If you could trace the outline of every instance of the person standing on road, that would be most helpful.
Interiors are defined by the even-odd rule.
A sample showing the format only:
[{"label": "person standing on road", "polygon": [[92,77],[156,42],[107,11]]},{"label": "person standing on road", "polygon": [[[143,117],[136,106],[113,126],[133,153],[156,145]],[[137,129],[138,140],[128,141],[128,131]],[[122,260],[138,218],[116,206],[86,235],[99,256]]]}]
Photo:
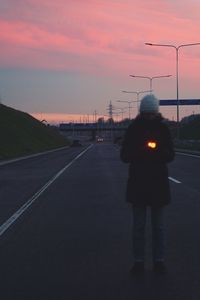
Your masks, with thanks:
[{"label": "person standing on road", "polygon": [[152,247],[154,271],[161,272],[165,272],[164,237],[164,207],[170,203],[170,192],[167,163],[171,162],[174,158],[174,150],[170,132],[167,126],[163,121],[163,117],[159,112],[159,100],[152,94],[147,94],[141,101],[139,114],[133,121],[128,128],[125,134],[120,153],[121,160],[125,163],[129,163],[129,173],[126,194],[126,201],[131,204],[133,215],[133,246],[134,264],[131,270],[132,274],[144,272],[145,244],[145,230],[147,209],[149,206],[151,213],[152,239]]}]

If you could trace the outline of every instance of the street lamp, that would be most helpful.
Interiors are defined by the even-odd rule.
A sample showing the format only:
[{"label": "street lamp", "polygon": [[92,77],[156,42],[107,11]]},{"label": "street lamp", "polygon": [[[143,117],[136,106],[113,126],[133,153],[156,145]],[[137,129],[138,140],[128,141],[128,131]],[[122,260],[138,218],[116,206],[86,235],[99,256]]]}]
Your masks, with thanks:
[{"label": "street lamp", "polygon": [[161,78],[166,77],[170,77],[173,75],[168,75],[154,76],[153,77],[145,76],[130,75],[131,77],[138,78],[145,78],[150,80],[150,89],[152,93],[152,83],[153,79]]},{"label": "street lamp", "polygon": [[145,93],[152,92],[152,90],[147,90],[149,91],[121,91],[124,93],[133,93],[137,95],[137,107],[138,109],[139,101],[139,96],[140,94]]},{"label": "street lamp", "polygon": [[153,46],[168,47],[174,48],[176,51],[176,85],[177,103],[177,136],[179,139],[179,50],[181,47],[185,47],[190,46],[200,45],[200,43],[180,44],[182,45],[177,46],[170,44],[159,44],[149,43],[145,43],[145,45]]},{"label": "street lamp", "polygon": [[121,108],[115,107],[114,110],[121,110],[121,116],[123,122],[124,111],[127,109],[129,108],[127,107]]},{"label": "street lamp", "polygon": [[131,119],[130,116],[130,111],[131,107],[130,104],[134,102],[138,102],[136,101],[131,101],[121,100],[117,100],[117,102],[119,102],[128,103],[129,115],[129,121]]}]

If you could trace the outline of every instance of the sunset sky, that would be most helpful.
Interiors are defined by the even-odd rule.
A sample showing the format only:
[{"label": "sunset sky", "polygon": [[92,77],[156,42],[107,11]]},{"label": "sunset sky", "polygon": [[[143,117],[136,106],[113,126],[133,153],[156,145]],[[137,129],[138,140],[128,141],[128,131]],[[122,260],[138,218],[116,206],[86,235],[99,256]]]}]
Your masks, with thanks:
[{"label": "sunset sky", "polygon": [[[40,119],[45,119],[49,122],[55,121],[62,122],[73,120],[77,121],[85,119],[90,115],[91,121],[95,110],[98,116],[106,115],[110,100],[114,107],[127,107],[126,103],[118,103],[117,100],[125,101],[136,100],[136,95],[122,93],[121,90],[136,91],[149,90],[149,79],[131,78],[129,74],[144,76],[158,76],[172,74],[171,78],[162,78],[153,80],[153,89],[158,98],[165,99],[176,99],[175,56],[175,48],[145,46],[145,42],[176,45],[200,42],[200,0],[55,0],[0,0],[0,88],[1,102],[7,105],[34,115]],[[180,98],[200,98],[200,46],[181,48],[179,53],[180,91]],[[200,107],[181,107],[180,112],[181,117],[194,112],[200,113]],[[160,110],[167,117],[176,119],[176,108],[166,107]],[[132,117],[137,113],[137,106],[133,102]]]}]

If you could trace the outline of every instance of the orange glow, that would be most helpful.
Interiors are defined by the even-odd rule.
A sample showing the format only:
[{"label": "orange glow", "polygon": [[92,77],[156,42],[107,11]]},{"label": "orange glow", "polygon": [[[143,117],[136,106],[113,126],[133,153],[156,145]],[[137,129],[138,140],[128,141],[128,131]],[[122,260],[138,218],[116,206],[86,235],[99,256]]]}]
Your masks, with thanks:
[{"label": "orange glow", "polygon": [[41,121],[44,120],[48,123],[52,123],[56,124],[61,123],[65,123],[72,122],[70,123],[77,122],[84,122],[82,123],[92,122],[93,120],[93,116],[91,115],[72,114],[59,113],[31,113],[32,116],[37,119]]},{"label": "orange glow", "polygon": [[[200,42],[199,30],[200,26],[200,1],[196,0],[169,1],[157,0],[149,1],[113,0],[109,1],[103,0],[61,0],[55,1],[49,0],[5,1],[6,5],[0,3],[0,91],[1,97],[6,99],[6,103],[30,112],[44,112],[32,115],[41,121],[45,120],[49,123],[76,122],[86,123],[89,116],[85,114],[90,112],[89,123],[94,121],[93,111],[107,115],[109,102],[111,99],[116,109],[125,108],[124,118],[128,118],[128,111],[127,104],[116,104],[114,100],[131,101],[136,101],[136,95],[121,94],[120,90],[135,91],[142,91],[149,90],[149,82],[140,78],[129,78],[129,74],[149,76],[172,74],[171,78],[164,78],[153,81],[153,89],[159,99],[176,99],[177,90],[176,73],[176,56],[175,49],[168,47],[154,47],[146,46],[145,42],[177,45]],[[180,99],[199,98],[200,58],[200,46],[181,48],[179,70]],[[167,118],[176,120],[176,106],[171,106],[161,107],[161,113]],[[191,114],[200,112],[200,107],[180,107],[180,118]],[[138,111],[136,102],[131,105],[131,118],[135,117]],[[118,111],[115,120],[119,121],[122,112]],[[63,114],[63,106],[67,110],[67,114]],[[45,114],[45,110],[52,112]]]},{"label": "orange glow", "polygon": [[[97,74],[104,72],[114,74],[118,72],[125,74],[130,71],[130,65],[134,61],[134,72],[146,73],[146,63],[157,67],[157,72],[170,68],[174,71],[174,52],[170,49],[152,49],[144,45],[144,41],[157,42],[162,41],[164,36],[166,42],[178,45],[192,41],[199,41],[199,34],[198,30],[200,22],[198,16],[200,5],[197,1],[184,1],[184,5],[158,0],[152,2],[147,0],[144,3],[138,0],[133,3],[129,1],[99,1],[95,0],[75,1],[69,0],[70,5],[61,0],[53,4],[49,0],[45,0],[41,3],[37,0],[29,0],[27,5],[23,5],[19,11],[16,0],[7,8],[10,15],[0,18],[1,35],[0,33],[1,50],[0,65],[11,67],[15,66],[60,70],[73,70],[81,72],[88,71]],[[199,51],[198,47],[182,51],[186,58],[183,65],[184,71],[194,77],[195,72],[198,76],[198,66],[191,68],[191,60],[198,64]],[[134,29],[134,41],[132,38]],[[188,14],[192,17],[187,19]],[[154,6],[156,1],[156,11]]]},{"label": "orange glow", "polygon": [[[51,124],[70,123],[90,123],[95,121],[95,119],[94,115],[88,114],[76,114],[58,113],[46,113],[40,112],[42,113],[31,113],[32,116],[40,121],[46,122]],[[99,117],[100,118],[103,117],[105,121],[109,118],[99,115],[96,118],[97,121]]]},{"label": "orange glow", "polygon": [[149,141],[147,144],[148,147],[152,149],[155,149],[157,147],[157,143],[154,141]]}]

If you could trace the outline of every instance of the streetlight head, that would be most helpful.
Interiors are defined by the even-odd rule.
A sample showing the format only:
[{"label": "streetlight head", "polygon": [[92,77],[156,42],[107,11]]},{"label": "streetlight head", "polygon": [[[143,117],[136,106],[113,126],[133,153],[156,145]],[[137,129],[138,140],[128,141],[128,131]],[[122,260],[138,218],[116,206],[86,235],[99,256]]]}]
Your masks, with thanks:
[{"label": "streetlight head", "polygon": [[137,77],[134,75],[128,75],[131,77]]},{"label": "streetlight head", "polygon": [[150,43],[145,43],[145,45],[153,46],[152,45],[154,44]]}]

